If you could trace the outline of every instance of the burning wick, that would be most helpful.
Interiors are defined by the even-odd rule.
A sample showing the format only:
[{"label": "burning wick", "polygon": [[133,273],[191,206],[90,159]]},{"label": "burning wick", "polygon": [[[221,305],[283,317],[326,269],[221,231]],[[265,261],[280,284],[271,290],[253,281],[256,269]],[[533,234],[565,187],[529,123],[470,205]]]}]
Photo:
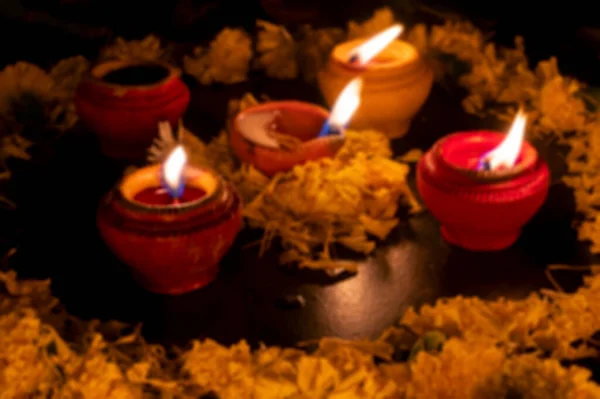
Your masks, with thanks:
[{"label": "burning wick", "polygon": [[483,171],[490,171],[491,169],[490,162],[486,159],[480,159],[478,163],[477,169]]},{"label": "burning wick", "polygon": [[353,49],[349,54],[348,61],[351,65],[360,66],[364,66],[383,50],[403,32],[404,28],[401,24],[397,24],[373,36],[368,40]]},{"label": "burning wick", "polygon": [[359,77],[351,80],[341,92],[333,106],[329,117],[326,121],[317,137],[324,137],[337,134],[341,135],[355,112],[358,108],[360,104],[360,95],[362,88],[362,81]]},{"label": "burning wick", "polygon": [[508,133],[502,142],[497,147],[483,155],[479,160],[476,170],[485,171],[497,170],[503,168],[512,168],[515,164],[520,153],[523,142],[527,117],[521,108],[518,112]]},{"label": "burning wick", "polygon": [[162,167],[162,177],[163,185],[173,200],[176,205],[183,194],[185,185],[183,180],[185,164],[187,160],[187,156],[182,145],[178,145],[170,154],[163,164]]}]

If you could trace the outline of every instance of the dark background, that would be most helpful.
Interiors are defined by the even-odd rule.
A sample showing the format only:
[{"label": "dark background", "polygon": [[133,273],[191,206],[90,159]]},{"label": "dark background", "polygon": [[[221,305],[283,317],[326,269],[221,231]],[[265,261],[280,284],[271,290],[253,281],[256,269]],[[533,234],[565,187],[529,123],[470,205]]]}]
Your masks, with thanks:
[{"label": "dark background", "polygon": [[[250,342],[286,345],[330,334],[349,338],[376,337],[384,328],[399,319],[407,306],[418,306],[444,296],[475,295],[486,298],[523,297],[536,288],[551,286],[544,273],[546,265],[554,263],[585,264],[591,261],[584,244],[578,242],[571,224],[575,217],[572,193],[559,182],[564,167],[560,149],[540,142],[538,147],[554,173],[548,201],[514,247],[498,253],[473,253],[449,246],[440,238],[437,222],[427,213],[404,222],[360,269],[358,275],[332,279],[321,274],[276,267],[277,248],[259,260],[254,250],[242,250],[243,245],[257,238],[256,232],[244,232],[223,262],[219,280],[202,290],[179,297],[164,297],[148,294],[134,283],[126,268],[111,255],[96,233],[94,217],[98,200],[119,178],[123,167],[102,157],[92,134],[80,130],[64,138],[52,148],[38,148],[34,161],[19,168],[13,186],[20,204],[18,212],[1,212],[1,249],[18,245],[19,251],[10,264],[26,277],[53,278],[53,290],[71,313],[81,317],[143,322],[145,336],[153,341],[182,344],[191,338],[212,337],[227,344],[246,337]],[[261,4],[251,1],[124,1],[106,0],[22,1],[2,1],[0,65],[23,59],[47,66],[69,55],[82,54],[93,60],[99,48],[119,35],[132,40],[154,32],[167,40],[195,44],[211,38],[225,26],[244,26],[251,31],[256,18],[269,18],[293,26],[307,21],[322,26],[342,24],[349,19],[366,19],[381,1],[307,1],[265,0]],[[582,2],[554,3],[506,1],[500,2],[453,1],[416,3],[396,0],[390,3],[402,20],[409,24],[422,19],[435,23],[443,22],[438,15],[462,14],[495,36],[496,42],[510,44],[516,34],[524,35],[532,62],[556,55],[562,70],[594,85],[599,65],[600,36],[591,6]],[[257,77],[241,85],[201,87],[190,82],[193,95],[185,125],[204,138],[216,134],[224,122],[227,100],[248,91],[270,94],[274,98],[292,97],[320,103],[318,90],[299,81],[280,82]],[[449,91],[437,86],[407,136],[394,145],[397,155],[412,147],[429,148],[436,139],[452,131],[483,127],[506,129],[495,121],[484,121],[468,116],[460,109],[461,90]],[[575,288],[581,277],[568,272],[558,275],[566,290]],[[299,294],[305,301],[304,306],[291,300]]]},{"label": "dark background", "polygon": [[[0,34],[2,49],[0,65],[22,59],[45,63],[78,53],[92,57],[100,46],[120,35],[129,38],[143,37],[152,31],[167,39],[195,43],[209,39],[225,26],[243,26],[251,30],[256,18],[268,18],[289,26],[307,22],[318,26],[343,25],[349,19],[365,19],[379,6],[388,5],[394,9],[398,18],[408,24],[425,15],[435,20],[434,15],[441,13],[463,15],[488,31],[495,32],[497,42],[510,43],[516,34],[524,35],[533,60],[560,54],[562,63],[576,64],[579,69],[566,65],[567,73],[586,74],[586,82],[597,79],[592,71],[600,46],[600,26],[596,16],[594,2],[578,1],[511,1],[491,2],[468,0],[456,1],[378,0],[344,0],[328,1],[306,0],[182,0],[175,1],[106,0],[2,0],[0,7]],[[423,12],[433,9],[434,13]]]}]

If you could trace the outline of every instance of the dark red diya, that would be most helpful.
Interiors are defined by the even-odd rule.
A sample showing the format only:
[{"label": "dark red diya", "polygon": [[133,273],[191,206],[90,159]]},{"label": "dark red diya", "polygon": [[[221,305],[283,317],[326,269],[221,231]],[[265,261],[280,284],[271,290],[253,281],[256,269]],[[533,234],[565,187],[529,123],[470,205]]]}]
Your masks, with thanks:
[{"label": "dark red diya", "polygon": [[162,121],[168,121],[175,126],[186,110],[190,99],[190,93],[187,87],[180,79],[180,71],[166,64],[156,62],[110,61],[98,65],[92,69],[90,76],[82,81],[75,93],[75,103],[78,114],[84,123],[97,134],[103,153],[112,158],[133,160],[145,158],[147,150],[158,133],[157,124]]},{"label": "dark red diya", "polygon": [[151,292],[174,295],[181,294],[203,287],[215,279],[219,269],[219,263],[232,244],[241,227],[241,202],[238,194],[215,173],[207,169],[188,166],[185,170],[185,186],[181,197],[175,202],[161,186],[160,165],[154,165],[136,171],[125,178],[101,200],[97,215],[97,224],[102,237],[108,246],[118,258],[130,267],[137,280]]},{"label": "dark red diya", "polygon": [[[313,104],[296,101],[274,101],[248,108],[240,113],[230,122],[230,143],[237,157],[244,162],[251,164],[268,176],[272,176],[279,172],[283,172],[308,161],[334,156],[343,145],[345,140],[343,135],[318,136],[329,115],[328,110]],[[269,137],[262,135],[257,135],[250,140],[247,130],[263,132],[265,120],[274,124],[273,129],[279,133],[299,139],[300,144],[292,148],[269,147]]]},{"label": "dark red diya", "polygon": [[439,220],[443,237],[450,243],[463,248],[476,251],[491,251],[503,249],[513,244],[519,236],[522,226],[534,215],[544,202],[547,196],[549,184],[549,171],[545,162],[541,159],[533,146],[527,142],[523,142],[520,153],[513,167],[497,170],[478,170],[478,165],[484,155],[498,146],[506,138],[505,134],[486,131],[472,131],[452,134],[441,139],[424,156],[417,165],[417,179],[418,189],[424,202],[434,216]]}]

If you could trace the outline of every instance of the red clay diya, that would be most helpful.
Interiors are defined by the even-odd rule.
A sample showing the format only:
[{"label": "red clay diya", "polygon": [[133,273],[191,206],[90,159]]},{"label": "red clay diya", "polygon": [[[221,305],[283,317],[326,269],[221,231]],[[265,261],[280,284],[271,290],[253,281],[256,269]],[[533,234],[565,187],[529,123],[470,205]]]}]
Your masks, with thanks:
[{"label": "red clay diya", "polygon": [[484,170],[480,168],[483,157],[506,141],[507,135],[501,133],[486,131],[472,131],[452,134],[441,139],[424,156],[417,165],[417,185],[423,200],[433,215],[439,220],[443,237],[450,243],[463,248],[476,251],[489,251],[500,250],[510,246],[516,241],[524,224],[534,215],[544,202],[547,196],[549,184],[549,169],[532,145],[525,141],[520,146],[520,151],[513,166],[494,170]]},{"label": "red clay diya", "polygon": [[[331,135],[319,137],[322,128],[328,119],[329,114],[327,110],[314,104],[296,101],[274,101],[248,108],[237,115],[230,123],[230,143],[236,155],[241,161],[251,164],[267,176],[272,176],[279,172],[290,170],[296,165],[302,164],[308,161],[334,156],[343,145],[345,140],[343,135]],[[265,124],[269,124],[271,128],[279,133],[294,137],[300,140],[300,144],[292,148],[279,148],[277,140],[266,134]]]},{"label": "red clay diya", "polygon": [[103,153],[112,158],[133,160],[145,158],[146,152],[157,134],[157,122],[168,121],[174,126],[186,111],[190,98],[190,93],[187,87],[180,79],[180,70],[159,62],[111,61],[100,64],[93,68],[90,75],[82,81],[75,93],[75,103],[77,111],[84,123],[98,135]]},{"label": "red clay diya", "polygon": [[232,244],[241,226],[241,201],[236,191],[211,170],[189,166],[185,167],[183,192],[176,200],[161,186],[161,168],[159,164],[140,169],[127,176],[101,200],[97,215],[97,224],[102,238],[117,257],[130,267],[137,280],[148,290],[156,293],[173,295],[182,294],[202,287],[213,281],[218,273],[220,261]]}]

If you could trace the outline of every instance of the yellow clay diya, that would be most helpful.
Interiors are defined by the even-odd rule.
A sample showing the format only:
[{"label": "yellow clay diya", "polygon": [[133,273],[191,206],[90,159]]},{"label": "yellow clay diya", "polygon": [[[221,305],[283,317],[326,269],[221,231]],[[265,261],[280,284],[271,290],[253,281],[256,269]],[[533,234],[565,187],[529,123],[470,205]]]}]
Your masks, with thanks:
[{"label": "yellow clay diya", "polygon": [[430,92],[433,81],[433,71],[420,55],[416,48],[407,42],[395,39],[402,31],[402,26],[396,25],[367,40],[361,39],[344,42],[335,47],[324,70],[318,76],[319,86],[326,101],[330,106],[350,80],[360,76],[364,82],[361,105],[353,117],[349,127],[358,130],[370,128],[382,131],[390,138],[402,137],[408,130],[412,119],[424,104]]}]

